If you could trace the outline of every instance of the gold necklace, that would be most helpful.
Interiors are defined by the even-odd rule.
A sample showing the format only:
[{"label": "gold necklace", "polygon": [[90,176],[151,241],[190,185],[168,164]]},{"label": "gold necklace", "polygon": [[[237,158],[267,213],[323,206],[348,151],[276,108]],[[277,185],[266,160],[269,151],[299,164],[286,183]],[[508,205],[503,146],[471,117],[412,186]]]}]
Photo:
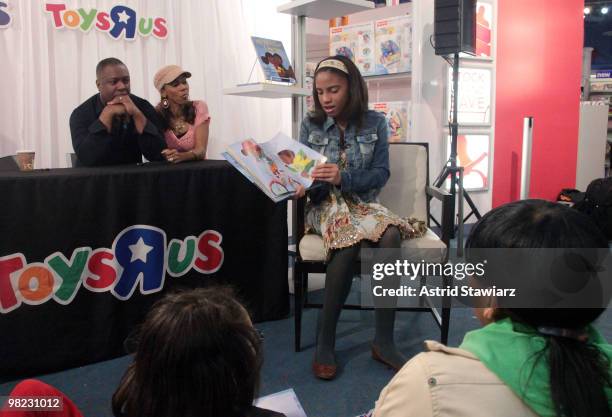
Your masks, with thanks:
[{"label": "gold necklace", "polygon": [[186,125],[183,119],[178,119],[177,121],[176,119],[172,125],[172,129],[175,134],[175,135],[179,136],[184,134],[187,130]]}]

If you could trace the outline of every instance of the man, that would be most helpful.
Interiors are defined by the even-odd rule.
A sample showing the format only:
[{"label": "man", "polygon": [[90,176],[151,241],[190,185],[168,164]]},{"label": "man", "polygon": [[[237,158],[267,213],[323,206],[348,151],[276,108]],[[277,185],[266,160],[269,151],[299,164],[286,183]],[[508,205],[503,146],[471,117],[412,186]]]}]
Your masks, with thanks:
[{"label": "man", "polygon": [[78,165],[91,166],[126,164],[142,162],[143,155],[150,161],[163,160],[161,152],[166,146],[162,135],[156,126],[157,113],[149,102],[130,93],[130,78],[128,68],[117,58],[106,58],[98,63],[96,70],[96,83],[99,93],[91,97],[74,110],[70,118],[70,125],[73,147],[78,159]]}]

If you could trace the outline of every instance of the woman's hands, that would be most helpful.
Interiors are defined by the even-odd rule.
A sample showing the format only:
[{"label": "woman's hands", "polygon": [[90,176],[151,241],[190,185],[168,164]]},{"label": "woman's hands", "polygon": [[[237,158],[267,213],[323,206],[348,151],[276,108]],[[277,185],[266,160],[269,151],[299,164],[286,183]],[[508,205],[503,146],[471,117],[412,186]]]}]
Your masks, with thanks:
[{"label": "woman's hands", "polygon": [[325,163],[316,166],[312,172],[313,179],[331,183],[331,184],[335,185],[340,185],[341,181],[340,169],[337,164],[329,163]]},{"label": "woman's hands", "polygon": [[180,152],[175,149],[164,149],[161,153],[165,158],[168,161],[172,163],[178,163],[186,161],[190,161],[196,159],[194,152],[190,151],[184,152]]}]

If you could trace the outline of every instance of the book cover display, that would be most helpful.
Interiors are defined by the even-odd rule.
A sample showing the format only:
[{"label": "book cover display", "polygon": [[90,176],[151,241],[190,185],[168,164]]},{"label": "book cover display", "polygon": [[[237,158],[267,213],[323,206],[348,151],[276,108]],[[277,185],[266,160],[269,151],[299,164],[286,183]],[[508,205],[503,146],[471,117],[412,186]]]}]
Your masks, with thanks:
[{"label": "book cover display", "polygon": [[408,141],[411,122],[409,118],[410,110],[410,101],[391,101],[389,102],[380,102],[370,103],[369,107],[373,110],[383,113],[387,120],[389,135],[389,142]]},{"label": "book cover display", "polygon": [[492,36],[493,8],[492,4],[477,2],[476,31],[476,57],[492,58]]},{"label": "book cover display", "polygon": [[[457,138],[457,165],[464,167],[464,181],[463,185],[466,190],[484,190],[488,189],[489,183],[488,177],[489,173],[490,138],[488,134],[460,134]],[[450,155],[451,136],[447,136],[447,155]],[[448,179],[446,182],[446,189],[450,188]]]},{"label": "book cover display", "polygon": [[[492,69],[485,67],[460,67],[459,72],[458,123],[466,125],[478,125],[487,126],[491,124],[492,88]],[[452,68],[448,68],[448,88],[446,100],[447,109],[450,114],[452,99]]]},{"label": "book cover display", "polygon": [[412,42],[411,16],[400,16],[394,18],[379,20],[375,22],[375,39],[376,43],[375,54],[376,63],[375,72],[377,75],[382,74],[392,74],[404,72],[408,72],[411,70]]},{"label": "book cover display", "polygon": [[359,69],[362,75],[374,75],[375,62],[374,49],[375,45],[374,38],[374,23],[370,23],[356,24],[330,28],[330,55],[342,55],[352,60]]},{"label": "book cover display", "polygon": [[258,61],[260,62],[266,80],[275,82],[288,83],[292,84],[296,82],[294,71],[281,41],[267,39],[256,37],[251,37],[254,46],[256,51]]},{"label": "book cover display", "polygon": [[[314,74],[316,69],[317,63],[315,62],[306,62],[304,82],[304,87],[311,91],[312,91],[314,84]],[[308,111],[314,111],[314,99],[312,94],[306,97],[306,105]]]},{"label": "book cover display", "polygon": [[282,134],[278,133],[273,139],[263,143],[258,143],[252,139],[247,139],[230,145],[222,155],[230,163],[240,172],[263,191],[273,201],[278,202],[289,198],[294,194],[297,185],[302,185],[307,189],[313,185],[312,171],[316,165],[326,162],[327,158],[317,152]]}]

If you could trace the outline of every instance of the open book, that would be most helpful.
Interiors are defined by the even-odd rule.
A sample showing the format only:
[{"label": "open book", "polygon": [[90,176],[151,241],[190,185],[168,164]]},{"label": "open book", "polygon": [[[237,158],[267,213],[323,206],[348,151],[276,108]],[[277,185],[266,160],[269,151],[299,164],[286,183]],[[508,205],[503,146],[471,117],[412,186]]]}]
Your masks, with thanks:
[{"label": "open book", "polygon": [[251,139],[240,141],[229,146],[222,156],[247,178],[261,189],[268,197],[277,202],[290,198],[295,192],[297,185],[302,185],[307,189],[313,187],[312,171],[316,165],[326,162],[326,157],[279,132],[274,138],[264,143],[258,143]]}]

